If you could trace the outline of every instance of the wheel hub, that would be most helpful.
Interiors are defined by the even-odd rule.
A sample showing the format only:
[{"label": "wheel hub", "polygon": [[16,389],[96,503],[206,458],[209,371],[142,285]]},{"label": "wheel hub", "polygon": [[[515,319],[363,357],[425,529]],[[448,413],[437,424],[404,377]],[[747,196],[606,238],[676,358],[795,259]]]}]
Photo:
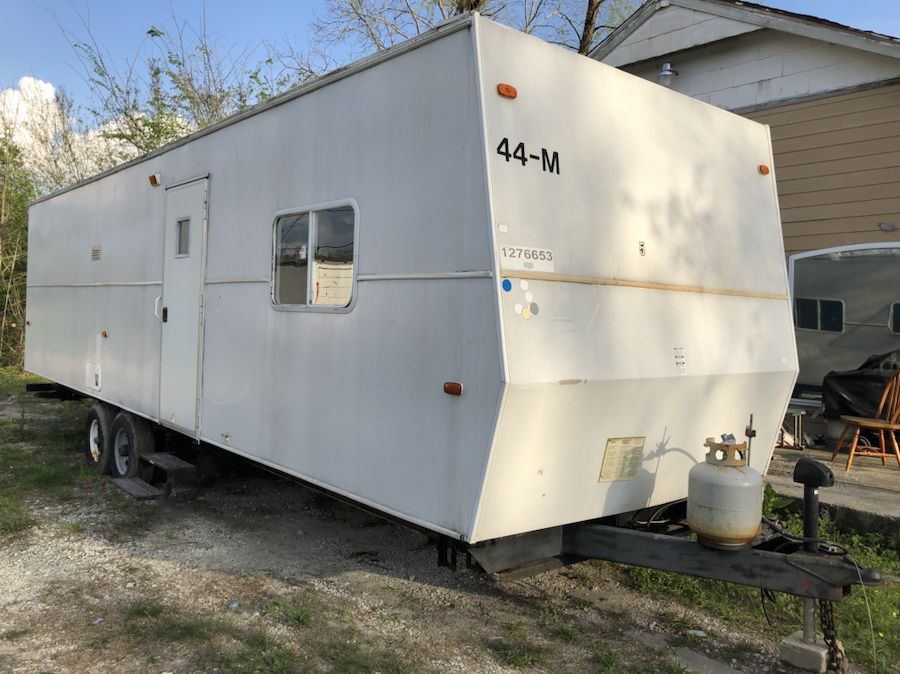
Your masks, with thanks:
[{"label": "wheel hub", "polygon": [[114,443],[114,457],[117,470],[120,475],[126,475],[128,471],[128,467],[130,459],[130,439],[127,432],[121,428],[116,435]]},{"label": "wheel hub", "polygon": [[100,425],[98,420],[94,419],[91,423],[89,431],[89,451],[94,462],[99,462],[101,457],[100,438]]}]

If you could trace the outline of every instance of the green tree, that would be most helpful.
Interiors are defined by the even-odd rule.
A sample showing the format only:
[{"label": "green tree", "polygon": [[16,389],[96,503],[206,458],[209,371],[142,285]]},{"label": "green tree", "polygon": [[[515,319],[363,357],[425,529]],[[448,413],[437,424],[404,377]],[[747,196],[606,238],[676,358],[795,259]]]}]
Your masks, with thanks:
[{"label": "green tree", "polygon": [[34,190],[21,158],[21,150],[12,142],[10,130],[0,126],[0,364],[21,367],[24,338],[24,323],[27,232],[27,210],[29,201],[34,197]]},{"label": "green tree", "polygon": [[131,156],[144,154],[191,132],[210,125],[269,97],[293,83],[296,78],[294,73],[271,73],[275,63],[271,58],[254,64],[252,56],[261,45],[250,44],[239,49],[224,43],[208,33],[204,17],[197,29],[187,21],[173,15],[165,25],[149,27],[130,61],[118,69],[90,31],[86,22],[82,22],[82,35],[63,29],[83,68],[83,76],[92,93],[92,104],[88,107],[98,131],[106,138],[122,143]]}]

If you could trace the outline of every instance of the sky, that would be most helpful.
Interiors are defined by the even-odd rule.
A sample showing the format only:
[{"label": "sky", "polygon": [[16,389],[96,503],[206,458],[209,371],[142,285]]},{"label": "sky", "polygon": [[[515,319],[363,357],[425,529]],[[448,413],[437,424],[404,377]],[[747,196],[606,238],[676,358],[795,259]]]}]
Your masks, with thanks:
[{"label": "sky", "polygon": [[[60,26],[81,35],[85,34],[82,19],[89,24],[91,32],[116,63],[123,63],[133,53],[151,25],[166,23],[173,13],[197,25],[204,8],[209,31],[239,49],[265,40],[280,41],[286,38],[301,46],[306,46],[308,25],[317,11],[321,12],[327,0],[258,0],[254,2],[214,0],[48,0],[2,0],[0,10],[0,90],[14,86],[22,76],[30,76],[65,88],[79,104],[87,104],[87,88],[78,69],[78,62]],[[764,5],[817,16],[862,29],[900,36],[900,2],[892,0],[767,0]]]}]

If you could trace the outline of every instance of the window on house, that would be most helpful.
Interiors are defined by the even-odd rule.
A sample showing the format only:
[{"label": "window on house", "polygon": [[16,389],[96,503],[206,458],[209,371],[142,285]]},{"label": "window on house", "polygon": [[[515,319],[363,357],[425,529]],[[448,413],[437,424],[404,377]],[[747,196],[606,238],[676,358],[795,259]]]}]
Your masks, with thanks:
[{"label": "window on house", "polygon": [[355,241],[355,215],[352,206],[339,207],[279,216],[275,223],[273,298],[275,305],[339,307],[349,306],[353,294]]},{"label": "window on house", "polygon": [[803,298],[795,298],[795,324],[797,328],[812,330],[834,332],[842,332],[844,324],[843,301],[835,300]]}]

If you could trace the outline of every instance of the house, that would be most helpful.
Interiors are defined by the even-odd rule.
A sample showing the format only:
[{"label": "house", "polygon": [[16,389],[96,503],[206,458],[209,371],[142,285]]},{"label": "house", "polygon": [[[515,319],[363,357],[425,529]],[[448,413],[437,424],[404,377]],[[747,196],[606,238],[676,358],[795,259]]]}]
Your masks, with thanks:
[{"label": "house", "polygon": [[869,354],[900,348],[900,39],[849,27],[822,19],[737,0],[648,0],[591,53],[593,58],[770,126],[785,244],[794,295],[801,385],[816,388],[827,371],[854,368]]}]

